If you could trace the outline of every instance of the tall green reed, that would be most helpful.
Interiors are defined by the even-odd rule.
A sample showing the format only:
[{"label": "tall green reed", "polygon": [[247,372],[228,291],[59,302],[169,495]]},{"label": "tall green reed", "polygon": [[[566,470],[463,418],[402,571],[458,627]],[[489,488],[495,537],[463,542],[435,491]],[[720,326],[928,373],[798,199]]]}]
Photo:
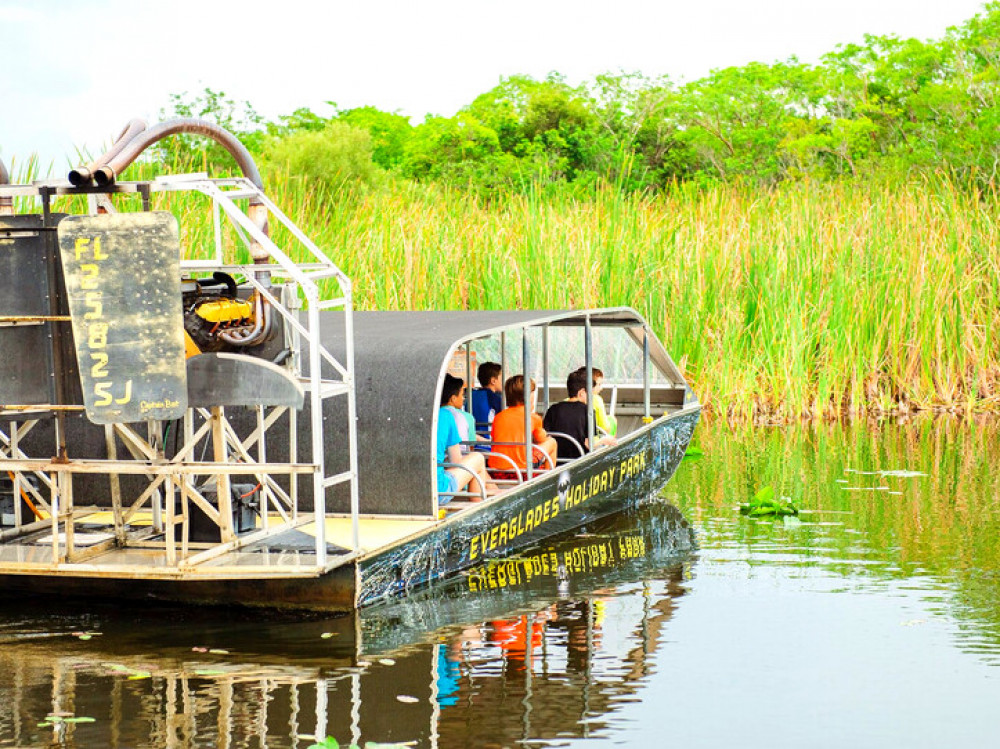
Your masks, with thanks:
[{"label": "tall green reed", "polygon": [[[529,191],[489,202],[457,189],[390,180],[378,187],[324,187],[281,173],[266,176],[270,196],[353,279],[356,304],[360,309],[455,309],[635,307],[649,320],[710,410],[730,418],[770,421],[932,409],[971,413],[1000,410],[1000,264],[997,198],[942,179],[900,183],[789,183],[769,191],[732,185],[649,196],[597,184],[587,198]],[[155,205],[180,213],[184,251],[202,255],[212,244],[211,216],[190,198],[159,196]],[[135,166],[130,177],[151,177],[152,165]],[[235,254],[238,243],[230,232],[225,241]],[[274,230],[279,245],[290,241],[285,232]]]}]

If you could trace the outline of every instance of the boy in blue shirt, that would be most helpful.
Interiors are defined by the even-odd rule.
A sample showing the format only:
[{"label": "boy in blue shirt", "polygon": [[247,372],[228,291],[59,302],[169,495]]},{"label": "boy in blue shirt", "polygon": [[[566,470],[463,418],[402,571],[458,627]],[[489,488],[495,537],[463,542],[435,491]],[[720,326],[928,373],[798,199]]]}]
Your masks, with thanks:
[{"label": "boy in blue shirt", "polygon": [[485,362],[478,367],[477,377],[482,387],[472,390],[472,413],[475,420],[477,433],[484,437],[489,438],[493,417],[503,409],[501,375],[502,371],[501,364],[494,362]]},{"label": "boy in blue shirt", "polygon": [[[453,409],[459,409],[464,402],[465,390],[465,381],[446,373],[443,386],[438,415],[436,448],[437,466],[437,490],[439,494],[439,505],[452,500],[453,494],[468,487],[468,491],[491,496],[499,490],[490,480],[486,472],[485,460],[481,453],[462,454],[461,445],[462,439]],[[475,502],[483,498],[474,496],[466,499]],[[446,468],[444,462],[455,464]]]}]

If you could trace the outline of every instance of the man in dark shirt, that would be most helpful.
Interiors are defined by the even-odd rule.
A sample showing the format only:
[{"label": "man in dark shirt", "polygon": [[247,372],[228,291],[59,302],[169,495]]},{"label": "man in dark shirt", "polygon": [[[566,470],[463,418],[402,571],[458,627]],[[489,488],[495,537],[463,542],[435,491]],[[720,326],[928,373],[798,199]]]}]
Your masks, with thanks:
[{"label": "man in dark shirt", "polygon": [[[569,375],[567,381],[567,392],[570,397],[566,400],[553,404],[544,415],[543,426],[547,432],[551,432],[558,445],[557,455],[561,458],[570,460],[580,457],[588,451],[588,417],[586,375],[578,370]],[[566,435],[571,439],[560,435]]]}]

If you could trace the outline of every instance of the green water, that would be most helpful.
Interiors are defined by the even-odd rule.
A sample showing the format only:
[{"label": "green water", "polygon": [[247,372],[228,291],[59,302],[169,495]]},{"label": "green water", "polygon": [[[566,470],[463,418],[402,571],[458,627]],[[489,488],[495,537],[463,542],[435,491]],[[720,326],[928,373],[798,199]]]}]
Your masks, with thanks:
[{"label": "green water", "polygon": [[[686,460],[657,502],[496,566],[489,575],[456,580],[403,603],[337,619],[277,619],[254,613],[104,607],[66,608],[7,600],[0,614],[0,746],[308,747],[321,735],[347,743],[388,742],[430,747],[500,746],[881,747],[994,746],[1000,729],[995,707],[1000,699],[1000,499],[1000,436],[997,425],[925,420],[918,423],[730,430],[719,424],[700,424],[696,440],[704,456]],[[795,519],[751,520],[738,507],[765,485],[803,509]],[[94,719],[83,724],[45,721],[51,715]]]}]

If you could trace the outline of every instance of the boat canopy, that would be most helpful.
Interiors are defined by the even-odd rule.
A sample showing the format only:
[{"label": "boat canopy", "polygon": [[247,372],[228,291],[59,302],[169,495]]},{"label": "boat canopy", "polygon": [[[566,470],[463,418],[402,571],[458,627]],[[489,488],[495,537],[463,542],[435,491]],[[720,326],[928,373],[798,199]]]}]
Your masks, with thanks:
[{"label": "boat canopy", "polygon": [[[484,346],[491,355],[478,361],[505,359],[505,376],[521,373],[521,353],[527,336],[532,374],[550,372],[542,384],[554,383],[554,391],[562,395],[567,371],[548,370],[550,341],[567,329],[584,330],[589,323],[598,340],[601,328],[624,328],[641,360],[644,342],[648,341],[650,372],[656,379],[657,406],[689,404],[693,397],[683,376],[640,314],[629,307],[574,311],[504,311],[354,312],[353,317],[360,504],[360,513],[411,516],[435,515],[437,508],[435,493],[435,449],[436,421],[442,384],[447,371],[462,376],[470,390],[475,386],[477,346]],[[342,312],[322,315],[320,340],[338,358],[346,353]],[[584,335],[580,333],[571,360],[573,369],[585,363]],[[608,369],[611,353],[595,346],[595,360]],[[346,468],[343,454],[327,454],[328,467]],[[343,497],[333,495],[333,506],[345,510]],[[332,424],[333,413],[324,416]],[[641,378],[635,389],[642,391]]]}]

